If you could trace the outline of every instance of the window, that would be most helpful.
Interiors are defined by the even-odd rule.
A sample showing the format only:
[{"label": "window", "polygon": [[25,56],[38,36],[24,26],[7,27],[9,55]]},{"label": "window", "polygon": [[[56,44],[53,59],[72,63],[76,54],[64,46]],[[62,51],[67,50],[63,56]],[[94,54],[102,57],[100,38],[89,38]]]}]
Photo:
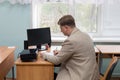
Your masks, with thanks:
[{"label": "window", "polygon": [[[73,15],[76,21],[76,24],[79,29],[85,32],[87,32],[91,35],[95,37],[119,37],[120,35],[120,8],[120,4],[119,0],[101,0],[102,2],[103,3],[99,3],[99,0],[87,0],[89,1],[82,0],[46,0],[48,1],[34,3],[34,1],[32,5],[33,13],[33,27],[51,27],[52,37],[58,37],[62,36],[63,37],[62,33],[61,33],[59,28],[57,24],[57,22],[61,16],[66,15],[64,14],[69,14]],[[90,1],[94,1],[92,2],[88,2]]]},{"label": "window", "polygon": [[[76,24],[78,28],[82,29],[82,31],[89,32],[89,33],[93,33],[97,32],[96,22],[97,14],[97,8],[96,4],[85,4],[77,3],[73,0],[73,2],[69,3],[71,2],[48,2],[50,1],[41,3],[33,4],[33,7],[35,8],[33,8],[36,12],[36,15],[34,12],[33,14],[38,16],[36,17],[37,21],[35,23],[37,27],[49,27],[47,26],[51,27],[52,36],[62,36],[62,35],[59,28],[57,24],[57,22],[61,16],[65,15],[66,14],[70,14],[74,16],[76,20]],[[36,5],[36,9],[35,7]]]},{"label": "window", "polygon": [[107,0],[108,1],[104,2],[105,3],[101,5],[101,21],[102,31],[101,29],[102,34],[101,35],[107,36],[120,37],[120,21],[119,23],[120,19],[120,0],[116,0],[113,2],[111,2]]}]

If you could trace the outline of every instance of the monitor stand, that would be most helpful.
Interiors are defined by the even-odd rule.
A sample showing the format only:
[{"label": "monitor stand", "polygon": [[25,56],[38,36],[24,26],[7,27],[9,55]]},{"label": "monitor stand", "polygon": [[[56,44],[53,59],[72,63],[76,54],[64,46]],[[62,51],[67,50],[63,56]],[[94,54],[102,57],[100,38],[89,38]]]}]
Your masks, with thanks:
[{"label": "monitor stand", "polygon": [[37,50],[40,51],[45,51],[46,50],[46,46],[41,44],[37,45]]}]

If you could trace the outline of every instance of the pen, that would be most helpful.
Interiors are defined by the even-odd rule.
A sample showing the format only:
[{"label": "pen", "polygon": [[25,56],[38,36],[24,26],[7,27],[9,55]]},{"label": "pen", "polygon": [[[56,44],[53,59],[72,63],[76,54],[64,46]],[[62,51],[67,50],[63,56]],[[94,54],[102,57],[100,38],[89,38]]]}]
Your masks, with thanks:
[{"label": "pen", "polygon": [[54,55],[58,54],[57,46],[56,49],[52,52],[54,52]]}]

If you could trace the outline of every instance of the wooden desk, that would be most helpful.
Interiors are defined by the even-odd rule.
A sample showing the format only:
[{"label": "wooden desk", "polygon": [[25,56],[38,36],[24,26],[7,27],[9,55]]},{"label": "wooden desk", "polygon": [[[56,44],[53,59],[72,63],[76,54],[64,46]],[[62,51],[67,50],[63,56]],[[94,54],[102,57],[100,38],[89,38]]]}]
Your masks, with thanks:
[{"label": "wooden desk", "polygon": [[120,57],[120,45],[96,45],[96,46],[103,55],[103,57],[110,57],[115,56]]},{"label": "wooden desk", "polygon": [[3,80],[4,78],[10,70],[14,65],[14,55],[15,47],[10,47],[2,46],[4,47],[0,47],[0,80]]},{"label": "wooden desk", "polygon": [[21,62],[20,58],[19,60],[18,58],[16,62],[15,61],[16,67],[16,76],[17,80],[53,80],[54,78],[54,65],[51,63],[47,61],[45,61],[41,59],[40,60],[40,56],[37,61],[33,62]]},{"label": "wooden desk", "polygon": [[95,47],[94,46],[96,57],[96,59],[99,65],[100,59],[99,56],[100,58],[100,53],[98,49]]},{"label": "wooden desk", "polygon": [[100,52],[99,57],[99,69],[101,73],[102,63],[103,62],[102,58],[113,58],[111,57],[115,56],[119,58],[120,58],[120,45],[96,45],[96,49],[97,47]]},{"label": "wooden desk", "polygon": [[[16,67],[16,76],[17,80],[53,80],[54,78],[54,64],[51,63],[47,61],[41,60],[43,59],[38,58],[38,60],[34,62],[21,62],[20,58],[19,60],[18,58],[16,62],[15,61]],[[58,51],[61,47],[61,46],[52,46],[51,49],[52,50],[56,49],[56,47],[58,48]],[[95,47],[95,52],[97,53],[100,51],[96,48]]]}]

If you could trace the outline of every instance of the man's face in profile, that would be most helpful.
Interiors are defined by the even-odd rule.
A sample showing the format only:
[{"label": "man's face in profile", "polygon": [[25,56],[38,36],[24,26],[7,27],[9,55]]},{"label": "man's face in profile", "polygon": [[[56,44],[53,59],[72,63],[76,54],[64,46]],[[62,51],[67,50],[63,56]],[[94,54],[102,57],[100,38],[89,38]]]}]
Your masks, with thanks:
[{"label": "man's face in profile", "polygon": [[61,32],[66,36],[68,36],[68,32],[67,34],[68,30],[66,25],[64,26],[60,26]]}]

